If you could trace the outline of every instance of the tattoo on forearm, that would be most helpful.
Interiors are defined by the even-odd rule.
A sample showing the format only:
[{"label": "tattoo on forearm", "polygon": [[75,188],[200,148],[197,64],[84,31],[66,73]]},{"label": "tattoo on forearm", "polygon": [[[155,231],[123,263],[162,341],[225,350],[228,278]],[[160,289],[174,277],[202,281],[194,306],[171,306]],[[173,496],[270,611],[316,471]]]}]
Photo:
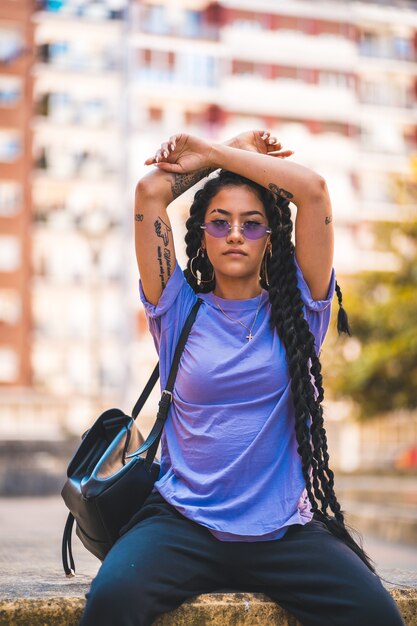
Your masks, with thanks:
[{"label": "tattoo on forearm", "polygon": [[158,237],[162,239],[164,247],[158,246],[157,249],[159,269],[159,273],[162,289],[164,289],[167,281],[170,277],[172,273],[172,262],[171,251],[168,247],[169,243],[169,233],[171,232],[171,228],[159,217],[154,223],[155,231]]},{"label": "tattoo on forearm", "polygon": [[143,222],[143,216],[144,218],[143,214],[135,214],[135,221],[142,222]]},{"label": "tattoo on forearm", "polygon": [[326,216],[325,219],[325,224],[327,225],[331,223],[332,221],[332,216]]},{"label": "tattoo on forearm", "polygon": [[171,256],[171,252],[169,248],[164,248],[164,257],[166,264],[167,270],[167,274],[168,278],[171,276],[172,270]]},{"label": "tattoo on forearm", "polygon": [[158,218],[154,223],[155,231],[158,237],[162,238],[165,247],[166,246],[167,246],[169,242],[169,233],[171,232],[171,228],[159,217]]},{"label": "tattoo on forearm", "polygon": [[280,197],[285,199],[290,200],[293,198],[293,194],[290,192],[282,188],[279,188],[276,184],[272,183],[271,183],[267,186],[270,190],[276,197]]},{"label": "tattoo on forearm", "polygon": [[161,281],[162,289],[164,289],[166,285],[165,277],[165,273],[163,265],[162,256],[162,251],[160,246],[159,245],[157,249],[158,253],[159,273],[160,279]]},{"label": "tattoo on forearm", "polygon": [[173,174],[171,186],[173,197],[175,199],[195,184],[201,180],[209,175],[214,170],[210,168],[206,168],[187,174]]}]

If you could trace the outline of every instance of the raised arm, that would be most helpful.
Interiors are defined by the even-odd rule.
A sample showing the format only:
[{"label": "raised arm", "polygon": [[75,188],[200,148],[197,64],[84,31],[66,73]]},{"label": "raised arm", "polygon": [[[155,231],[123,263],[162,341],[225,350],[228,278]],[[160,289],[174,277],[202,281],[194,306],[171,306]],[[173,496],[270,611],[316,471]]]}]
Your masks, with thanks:
[{"label": "raised arm", "polygon": [[144,292],[148,301],[153,304],[157,303],[175,267],[176,259],[174,243],[170,220],[167,211],[167,207],[173,200],[210,173],[209,168],[188,174],[170,174],[157,170],[152,171],[140,180],[136,187],[135,200],[135,244],[136,256]]},{"label": "raised arm", "polygon": [[[137,261],[145,296],[150,303],[156,305],[175,267],[176,259],[172,230],[167,208],[172,201],[213,171],[215,167],[205,165],[202,156],[194,153],[188,160],[188,172],[167,172],[156,168],[138,182],[135,195],[135,245]],[[291,151],[281,151],[281,145],[266,131],[248,131],[228,140],[224,145],[234,145],[237,152],[246,151],[253,151],[283,158],[290,156]],[[175,138],[161,145],[154,155],[146,160],[146,164],[155,164],[167,157],[175,151]]]},{"label": "raised arm", "polygon": [[235,148],[219,144],[212,144],[188,135],[176,135],[176,149],[169,157],[158,164],[158,168],[167,172],[176,173],[183,171],[190,171],[189,163],[191,154],[199,152],[201,167],[224,168],[246,177],[269,189],[275,193],[292,201],[297,207],[295,230],[297,260],[315,300],[324,299],[327,295],[333,261],[334,239],[331,204],[325,180],[318,174],[307,167],[282,159],[270,159],[267,155],[239,150]]}]

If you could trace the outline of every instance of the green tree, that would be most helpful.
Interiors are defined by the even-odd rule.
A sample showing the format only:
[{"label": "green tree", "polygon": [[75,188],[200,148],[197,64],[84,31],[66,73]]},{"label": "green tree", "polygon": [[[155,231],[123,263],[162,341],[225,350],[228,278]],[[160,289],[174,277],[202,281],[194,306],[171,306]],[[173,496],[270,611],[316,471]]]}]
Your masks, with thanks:
[{"label": "green tree", "polygon": [[344,305],[348,313],[353,335],[345,341],[331,333],[324,354],[324,367],[326,386],[335,398],[349,397],[357,403],[359,417],[365,419],[399,409],[417,409],[417,221],[398,224],[379,223],[375,228],[376,239],[382,249],[394,251],[399,266],[393,271],[371,271],[361,273],[341,284],[344,296]]}]

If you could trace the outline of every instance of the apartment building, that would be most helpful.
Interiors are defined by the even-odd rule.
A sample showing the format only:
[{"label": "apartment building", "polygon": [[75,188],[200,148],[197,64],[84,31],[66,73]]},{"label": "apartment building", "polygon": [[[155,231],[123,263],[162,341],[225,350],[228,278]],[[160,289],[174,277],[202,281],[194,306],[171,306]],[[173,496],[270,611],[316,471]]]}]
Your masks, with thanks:
[{"label": "apartment building", "polygon": [[123,238],[124,218],[124,187],[125,155],[123,145],[123,100],[125,89],[123,38],[124,25],[122,7],[102,1],[91,3],[68,2],[62,3],[49,2],[34,17],[37,58],[34,68],[35,93],[33,203],[34,323],[33,361],[35,385],[51,392],[67,394],[76,388],[80,394],[100,395],[102,389],[120,388],[124,375],[122,342],[125,338],[122,315],[124,256]]},{"label": "apartment building", "polygon": [[146,0],[132,5],[131,46],[136,71],[132,71],[134,125],[143,140],[135,142],[138,152],[145,143],[144,134],[149,134],[149,145],[159,136],[181,129],[203,132],[215,138],[224,138],[245,127],[273,128],[285,145],[295,150],[294,159],[317,170],[327,178],[334,205],[337,230],[336,266],[341,274],[371,267],[392,266],[395,260],[388,254],[376,253],[370,223],[380,219],[394,220],[406,218],[413,209],[413,185],[412,160],[417,144],[416,78],[417,14],[410,4],[402,2],[311,2],[288,0],[279,3],[269,0],[254,3],[247,0],[226,0],[222,2],[155,2]]},{"label": "apartment building", "polygon": [[125,27],[125,1],[104,0],[88,2],[49,0],[42,1],[10,0],[0,11],[1,45],[0,92],[5,130],[0,132],[0,169],[10,181],[0,183],[0,217],[2,229],[0,288],[7,298],[0,298],[0,385],[10,387],[3,391],[1,428],[3,436],[56,437],[71,429],[78,433],[102,407],[122,395],[128,371],[126,348],[134,325],[128,304],[124,306],[126,251],[124,231],[126,223],[125,198],[124,101],[126,89],[125,48],[123,42]]},{"label": "apartment building", "polygon": [[[157,358],[139,304],[133,242],[132,205],[135,183],[146,170],[143,162],[169,134],[181,130],[221,140],[250,128],[272,128],[284,145],[295,151],[294,160],[313,168],[326,178],[333,200],[337,240],[335,265],[339,275],[373,267],[396,267],[392,255],[376,250],[371,227],[376,220],[404,220],[414,211],[417,141],[417,15],[411,3],[283,0],[222,0],[45,0],[35,7],[27,0],[4,0],[11,6],[26,7],[16,48],[32,52],[6,63],[0,45],[0,175],[0,221],[4,253],[0,253],[0,289],[5,296],[0,305],[0,385],[35,391],[40,410],[76,430],[110,400],[121,397],[127,411]],[[171,213],[180,263],[185,262],[182,240],[186,203],[180,201]],[[10,10],[4,14],[3,2],[0,14],[0,29],[13,29]],[[19,405],[18,398],[8,413],[11,425]],[[16,84],[26,96],[16,97]],[[26,121],[17,123],[17,109]]]},{"label": "apartment building", "polygon": [[31,294],[28,288],[31,277],[31,226],[32,194],[30,180],[32,165],[32,148],[31,125],[33,94],[33,80],[32,75],[34,26],[31,20],[34,8],[34,0],[4,0],[0,6],[0,383],[7,386],[16,385],[31,386],[33,374],[30,358],[31,316]]}]

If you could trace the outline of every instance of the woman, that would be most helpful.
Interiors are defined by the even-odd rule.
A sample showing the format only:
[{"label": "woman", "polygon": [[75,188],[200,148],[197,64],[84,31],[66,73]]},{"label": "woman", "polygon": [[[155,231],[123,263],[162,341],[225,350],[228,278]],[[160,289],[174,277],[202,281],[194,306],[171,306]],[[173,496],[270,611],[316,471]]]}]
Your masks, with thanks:
[{"label": "woman", "polygon": [[[329,323],[331,299],[336,288],[341,308],[341,294],[332,270],[333,236],[331,204],[324,180],[311,170],[286,160],[288,155],[268,132],[256,131],[240,135],[224,146],[184,134],[172,136],[147,162],[156,168],[138,183],[135,207],[137,258],[141,276],[140,291],[160,360],[161,384],[163,389],[175,347],[185,320],[198,295],[203,301],[182,356],[169,416],[161,440],[161,472],[152,495],[124,529],[93,582],[81,624],[150,625],[159,614],[172,610],[193,595],[224,589],[264,592],[294,615],[305,626],[396,626],[404,623],[394,601],[382,585],[367,555],[349,534],[334,491],[321,406],[323,391],[319,354]],[[187,268],[183,274],[177,263],[167,205],[187,188],[216,169],[222,169],[196,193],[187,222]],[[289,199],[297,206],[294,247],[291,239],[292,229]],[[348,331],[342,308],[339,317],[339,329]]]}]

